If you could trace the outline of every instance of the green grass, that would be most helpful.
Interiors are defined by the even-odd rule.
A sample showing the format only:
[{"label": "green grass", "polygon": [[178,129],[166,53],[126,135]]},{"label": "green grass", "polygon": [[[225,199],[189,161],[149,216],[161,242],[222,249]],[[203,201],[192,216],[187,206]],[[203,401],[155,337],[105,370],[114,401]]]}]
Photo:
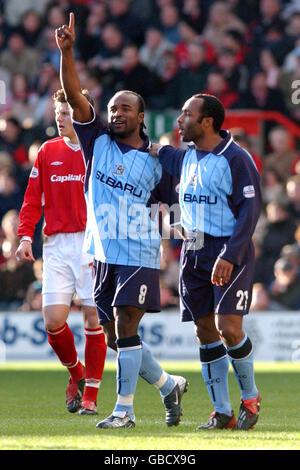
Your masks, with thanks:
[{"label": "green grass", "polygon": [[[108,362],[105,368],[103,379],[99,393],[99,416],[82,416],[69,414],[65,409],[65,391],[67,375],[63,367],[56,363],[9,363],[0,365],[0,450],[7,450],[129,450],[137,449],[148,450],[280,450],[300,450],[300,377],[299,364],[285,363],[256,363],[256,381],[262,396],[261,416],[254,430],[246,432],[228,430],[213,432],[206,431],[196,432],[196,426],[207,420],[212,409],[201,375],[199,362],[162,363],[165,369],[172,373],[184,375],[189,381],[189,389],[183,400],[183,408],[184,412],[180,426],[169,428],[164,424],[164,409],[157,390],[139,379],[135,399],[136,428],[116,430],[104,430],[96,429],[96,423],[111,413],[115,400],[115,364]],[[234,375],[230,372],[229,380],[232,404],[237,414],[239,406],[240,393]]]}]

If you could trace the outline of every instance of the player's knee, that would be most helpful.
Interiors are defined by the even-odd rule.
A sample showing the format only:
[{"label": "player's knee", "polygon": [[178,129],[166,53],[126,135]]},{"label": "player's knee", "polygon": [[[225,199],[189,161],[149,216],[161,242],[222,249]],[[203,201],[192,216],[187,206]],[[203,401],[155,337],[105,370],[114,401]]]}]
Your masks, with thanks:
[{"label": "player's knee", "polygon": [[218,331],[220,336],[225,342],[225,343],[230,345],[233,344],[237,344],[238,341],[240,336],[240,331],[234,326],[236,325],[229,324],[225,324],[220,326],[219,325]]},{"label": "player's knee", "polygon": [[143,312],[136,308],[132,307],[124,307],[120,308],[116,308],[114,313],[115,317],[116,326],[116,330],[119,338],[124,338],[133,336],[137,334],[137,332],[140,320],[143,314]]},{"label": "player's knee", "polygon": [[48,332],[55,331],[64,326],[65,322],[60,319],[52,318],[48,319],[45,319],[44,323],[46,331]]},{"label": "player's knee", "polygon": [[88,306],[83,306],[82,309],[83,313],[84,323],[85,328],[94,329],[98,327],[99,327],[99,321],[96,309],[94,308],[96,307]]}]

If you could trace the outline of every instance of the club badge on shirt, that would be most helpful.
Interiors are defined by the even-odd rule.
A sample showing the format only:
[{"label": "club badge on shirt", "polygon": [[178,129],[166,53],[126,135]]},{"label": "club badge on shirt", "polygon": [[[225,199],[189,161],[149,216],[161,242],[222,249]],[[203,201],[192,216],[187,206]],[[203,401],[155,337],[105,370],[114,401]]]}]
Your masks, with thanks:
[{"label": "club badge on shirt", "polygon": [[125,165],[121,164],[117,164],[116,163],[115,168],[113,172],[114,175],[118,175],[118,176],[122,175],[125,169]]}]

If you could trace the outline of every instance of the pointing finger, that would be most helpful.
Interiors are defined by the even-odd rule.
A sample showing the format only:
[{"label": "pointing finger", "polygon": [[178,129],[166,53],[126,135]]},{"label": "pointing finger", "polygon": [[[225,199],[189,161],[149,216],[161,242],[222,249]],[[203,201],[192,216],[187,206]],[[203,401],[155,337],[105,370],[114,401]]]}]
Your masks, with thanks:
[{"label": "pointing finger", "polygon": [[72,11],[69,16],[69,27],[72,32],[74,31],[75,23],[75,19],[74,14]]}]

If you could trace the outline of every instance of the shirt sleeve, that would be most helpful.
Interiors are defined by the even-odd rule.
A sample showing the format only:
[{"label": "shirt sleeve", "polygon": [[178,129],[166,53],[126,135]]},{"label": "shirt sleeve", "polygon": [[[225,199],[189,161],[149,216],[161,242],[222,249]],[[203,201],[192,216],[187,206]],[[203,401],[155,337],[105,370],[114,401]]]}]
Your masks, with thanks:
[{"label": "shirt sleeve", "polygon": [[236,224],[232,235],[228,241],[220,257],[236,265],[241,265],[252,238],[261,211],[262,201],[260,183],[260,177],[253,161],[246,153],[235,155],[231,162],[232,182],[232,194],[228,199],[229,205],[236,219]]},{"label": "shirt sleeve", "polygon": [[160,148],[158,153],[158,157],[162,166],[168,173],[177,178],[180,179],[181,170],[183,161],[186,151],[183,149],[178,149],[173,147],[169,145],[167,145]]},{"label": "shirt sleeve", "polygon": [[43,205],[42,198],[43,194],[42,181],[42,163],[44,152],[44,147],[42,146],[39,151],[35,162],[30,174],[27,187],[25,192],[24,199],[19,216],[20,221],[18,229],[18,237],[28,236],[32,239],[34,235],[36,225],[39,221],[43,212]]},{"label": "shirt sleeve", "polygon": [[96,138],[101,135],[108,132],[107,127],[96,113],[92,105],[90,105],[92,110],[93,116],[92,120],[88,122],[83,123],[73,120],[72,119],[74,129],[78,139],[85,161],[86,166],[92,157],[94,144]]}]

